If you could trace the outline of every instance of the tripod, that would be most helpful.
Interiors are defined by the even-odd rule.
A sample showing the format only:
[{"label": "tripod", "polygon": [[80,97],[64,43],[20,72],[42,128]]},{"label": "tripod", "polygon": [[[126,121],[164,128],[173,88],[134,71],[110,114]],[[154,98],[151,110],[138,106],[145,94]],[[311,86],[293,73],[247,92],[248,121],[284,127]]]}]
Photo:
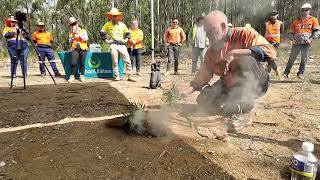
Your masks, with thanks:
[{"label": "tripod", "polygon": [[[22,45],[20,41],[19,43],[19,39],[20,33],[22,36],[22,32],[24,33],[25,37],[25,39],[31,43],[33,48],[34,48],[38,57],[39,61],[43,62],[40,54],[35,44],[31,39],[30,35],[24,28],[20,28],[20,25],[16,32],[16,46],[14,58],[13,66],[11,74],[11,78],[10,89],[12,89],[14,76],[14,71],[16,70],[18,62],[18,59],[20,59],[20,61],[22,68],[23,79],[24,89],[26,89],[26,68],[24,62],[24,50],[23,43]],[[55,80],[52,75],[45,63],[44,64],[44,65],[50,76],[55,84],[56,84]]]}]

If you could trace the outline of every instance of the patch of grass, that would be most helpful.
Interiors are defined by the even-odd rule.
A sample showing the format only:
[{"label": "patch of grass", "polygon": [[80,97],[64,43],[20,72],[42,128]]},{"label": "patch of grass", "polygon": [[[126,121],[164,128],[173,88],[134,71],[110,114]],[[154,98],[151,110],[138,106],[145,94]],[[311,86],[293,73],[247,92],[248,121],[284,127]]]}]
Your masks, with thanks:
[{"label": "patch of grass", "polygon": [[145,105],[143,103],[139,102],[132,102],[125,110],[123,113],[124,117],[124,124],[123,128],[125,132],[129,133],[130,132],[134,132],[139,134],[143,134],[145,130],[145,124],[147,120],[146,118],[147,112],[145,109]]},{"label": "patch of grass", "polygon": [[176,85],[177,84],[172,84],[172,87],[164,92],[163,95],[163,100],[171,106],[175,106],[177,103],[181,98],[180,93],[177,88]]}]

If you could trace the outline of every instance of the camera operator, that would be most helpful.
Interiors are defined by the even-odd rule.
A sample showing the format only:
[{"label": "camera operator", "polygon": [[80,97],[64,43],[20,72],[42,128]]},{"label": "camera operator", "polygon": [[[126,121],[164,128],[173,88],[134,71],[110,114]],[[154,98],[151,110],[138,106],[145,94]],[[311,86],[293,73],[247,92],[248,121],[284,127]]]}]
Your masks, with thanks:
[{"label": "camera operator", "polygon": [[85,61],[87,53],[88,45],[87,46],[88,36],[87,31],[79,26],[79,24],[78,20],[73,17],[72,16],[69,20],[69,26],[71,27],[71,31],[69,34],[69,41],[72,47],[72,51],[71,68],[71,74],[69,79],[68,82],[72,82],[74,80],[74,76],[76,68],[75,68],[79,60],[80,62],[80,71],[81,75],[80,76],[79,81],[84,81],[85,65]]},{"label": "camera operator", "polygon": [[[25,38],[24,37],[25,32],[20,33],[18,37],[18,42],[17,39],[17,31],[19,28],[17,22],[17,20],[13,17],[15,16],[10,16],[6,21],[8,22],[7,26],[3,29],[3,35],[7,40],[7,46],[11,61],[11,73],[15,79],[16,75],[16,72],[17,64],[19,61],[21,66],[22,72],[22,74],[26,76],[27,74],[27,61],[29,49],[28,48],[28,44]],[[17,60],[14,59],[17,54]],[[22,57],[22,52],[23,54],[23,60]]]}]

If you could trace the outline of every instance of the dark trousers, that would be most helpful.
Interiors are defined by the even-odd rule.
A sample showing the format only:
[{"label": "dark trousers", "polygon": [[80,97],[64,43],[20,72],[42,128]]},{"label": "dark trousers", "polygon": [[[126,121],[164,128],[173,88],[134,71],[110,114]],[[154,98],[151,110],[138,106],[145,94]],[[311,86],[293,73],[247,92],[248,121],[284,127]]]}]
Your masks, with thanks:
[{"label": "dark trousers", "polygon": [[289,74],[294,63],[294,62],[301,51],[301,60],[299,69],[298,74],[304,74],[306,65],[309,59],[309,57],[310,45],[304,44],[294,44],[292,46],[288,62],[287,63],[284,73],[285,74]]},{"label": "dark trousers", "polygon": [[45,48],[37,47],[37,48],[39,52],[41,57],[41,61],[39,61],[39,66],[41,74],[45,74],[46,70],[44,64],[45,58],[47,57],[52,69],[55,73],[58,72],[59,72],[57,67],[56,64],[55,58],[54,55],[54,50],[53,52],[52,48]]},{"label": "dark trousers", "polygon": [[254,58],[250,56],[245,56],[241,57],[240,56],[239,67],[237,74],[238,79],[236,84],[231,87],[227,87],[223,79],[217,81],[212,85],[206,86],[201,92],[197,99],[198,104],[210,113],[229,115],[240,113],[245,113],[250,111],[254,106],[254,100],[264,95],[267,91],[269,84],[269,75],[260,63]]},{"label": "dark trousers", "polygon": [[[271,69],[275,71],[276,71],[278,70],[277,65],[275,62],[275,59],[269,59],[266,61],[268,65],[267,66],[267,70],[269,74],[271,71]],[[280,45],[280,43],[274,43],[270,42],[272,46],[273,45],[276,49],[277,51]]]},{"label": "dark trousers", "polygon": [[179,56],[180,46],[176,45],[170,45],[166,48],[168,48],[168,56],[167,71],[170,71],[170,69],[173,63],[174,63],[174,70],[175,72],[178,71],[179,60]]},{"label": "dark trousers", "polygon": [[16,71],[18,63],[19,61],[20,63],[22,71],[22,74],[25,75],[27,74],[27,63],[29,48],[28,50],[28,45],[26,41],[20,41],[20,45],[21,45],[17,51],[16,50],[17,46],[16,45],[16,41],[14,40],[9,40],[7,46],[11,61],[11,73],[12,75],[16,75]]},{"label": "dark trousers", "polygon": [[132,66],[132,69],[136,68],[137,73],[138,72],[140,71],[141,61],[141,49],[134,49],[128,48],[128,50]]},{"label": "dark trousers", "polygon": [[80,71],[81,75],[84,75],[85,73],[85,63],[87,51],[86,50],[76,49],[72,51],[71,68],[71,75],[74,75],[75,73],[75,68],[78,63],[79,60],[80,62]]}]

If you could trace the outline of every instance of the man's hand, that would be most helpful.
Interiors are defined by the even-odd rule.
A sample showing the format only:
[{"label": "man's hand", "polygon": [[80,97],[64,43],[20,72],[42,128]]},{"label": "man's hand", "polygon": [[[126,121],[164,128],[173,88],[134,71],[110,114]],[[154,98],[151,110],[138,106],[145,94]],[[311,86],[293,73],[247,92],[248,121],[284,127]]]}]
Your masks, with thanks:
[{"label": "man's hand", "polygon": [[195,90],[194,91],[193,87],[189,86],[191,87],[189,87],[185,90],[182,92],[181,91],[181,96],[184,97],[190,96]]},{"label": "man's hand", "polygon": [[110,44],[114,42],[112,39],[108,40],[109,39],[105,39],[105,43],[106,42]]},{"label": "man's hand", "polygon": [[166,43],[166,47],[167,47],[171,44],[168,43]]},{"label": "man's hand", "polygon": [[130,40],[130,41],[132,45],[133,46],[137,45],[136,44],[134,40]]},{"label": "man's hand", "polygon": [[178,43],[178,47],[179,45],[181,48],[182,44],[183,43]]},{"label": "man's hand", "polygon": [[309,45],[312,43],[312,39],[308,39],[307,41],[306,39],[306,44]]},{"label": "man's hand", "polygon": [[229,65],[234,59],[234,57],[232,53],[230,51],[219,64],[220,68],[224,75],[226,75],[228,70],[229,70]]}]

